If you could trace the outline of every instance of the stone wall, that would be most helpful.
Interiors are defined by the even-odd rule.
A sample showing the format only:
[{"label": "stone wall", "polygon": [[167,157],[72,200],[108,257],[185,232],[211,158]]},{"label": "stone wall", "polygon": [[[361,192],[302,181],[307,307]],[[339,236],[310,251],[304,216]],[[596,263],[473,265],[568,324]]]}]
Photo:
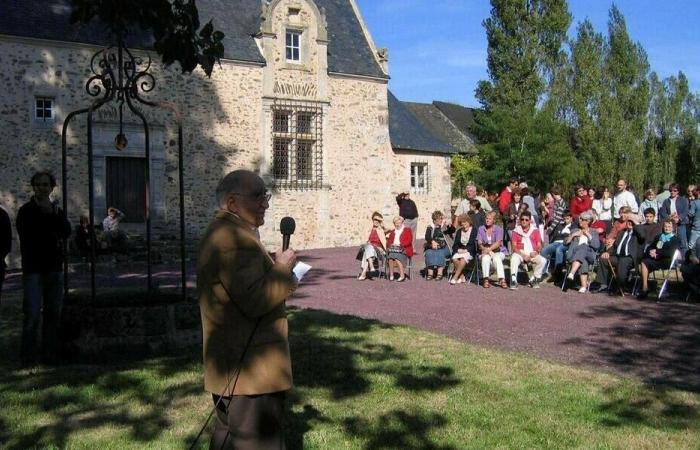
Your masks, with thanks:
[{"label": "stone wall", "polygon": [[[426,225],[431,211],[436,208],[449,209],[449,161],[443,156],[392,152],[389,139],[386,81],[325,74],[325,61],[318,61],[324,70],[313,79],[325,86],[315,91],[315,100],[323,103],[323,187],[316,190],[275,190],[261,235],[266,245],[279,246],[278,224],[281,217],[289,215],[297,219],[297,231],[291,244],[298,249],[359,244],[365,240],[371,212],[377,209],[389,217],[396,214],[395,194],[410,189],[410,163],[419,160],[429,162],[432,183],[430,193],[415,196],[421,216],[421,229]],[[151,70],[157,81],[155,89],[147,95],[150,101],[171,101],[184,112],[185,194],[188,239],[197,240],[216,210],[213,192],[219,180],[225,173],[238,168],[259,169],[264,173],[271,157],[270,134],[271,124],[265,105],[270,68],[224,61],[209,80],[199,71],[187,76],[180,75],[176,67],[164,68],[155,62]],[[49,169],[60,175],[61,155],[61,128],[67,113],[86,106],[93,99],[85,93],[85,82],[90,77],[89,62],[95,47],[0,37],[0,82],[4,87],[0,99],[0,196],[0,203],[8,209],[13,222],[18,208],[31,197],[29,179],[34,170]],[[178,231],[178,200],[176,127],[170,113],[143,107],[151,126],[151,147],[161,155],[161,160],[151,163],[153,188],[162,200],[162,210],[154,211],[154,231],[172,234]],[[88,209],[86,142],[86,118],[83,114],[73,121],[69,129],[69,218],[74,225]],[[116,108],[106,105],[95,116],[95,142],[109,155],[119,155],[108,145],[115,132]],[[32,120],[34,96],[46,96],[55,98],[56,116],[52,123],[45,124]],[[126,115],[130,146],[125,153],[138,156],[142,151],[139,144],[143,139],[137,117]],[[19,244],[16,239],[10,267],[17,267]],[[96,219],[101,220],[105,211],[95,211]],[[62,190],[56,189],[55,198],[62,198]],[[105,186],[95,185],[97,195]]]}]

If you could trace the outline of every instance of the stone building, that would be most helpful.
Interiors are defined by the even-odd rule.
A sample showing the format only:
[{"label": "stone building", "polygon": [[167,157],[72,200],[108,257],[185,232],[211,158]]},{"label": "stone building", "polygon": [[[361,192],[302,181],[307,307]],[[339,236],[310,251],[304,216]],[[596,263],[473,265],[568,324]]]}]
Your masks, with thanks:
[{"label": "stone building", "polygon": [[[292,243],[297,249],[352,245],[362,242],[373,209],[392,217],[397,211],[394,197],[400,191],[412,191],[419,208],[422,230],[434,209],[450,210],[450,155],[458,150],[437,137],[388,91],[388,51],[376,47],[354,0],[230,0],[199,0],[197,4],[203,24],[212,17],[215,27],[226,33],[224,58],[209,79],[198,70],[190,75],[180,75],[177,67],[162,68],[155,54],[151,70],[157,82],[152,91],[143,95],[151,100],[173,102],[184,114],[184,151],[186,226],[189,239],[195,241],[216,210],[213,192],[220,177],[237,167],[258,170],[270,183],[273,195],[261,238],[269,245],[279,245],[278,222],[284,216],[295,217],[298,227]],[[60,175],[62,126],[67,113],[86,106],[94,99],[85,93],[92,55],[111,42],[99,26],[71,26],[68,0],[7,0],[0,15],[0,118],[0,202],[14,217],[18,209],[32,195],[28,180],[34,170],[48,168]],[[149,162],[144,159],[144,133],[136,117],[126,114],[123,122],[129,146],[119,151],[113,144],[119,129],[116,105],[106,105],[98,110],[94,120],[95,218],[98,224],[112,205],[125,211],[132,233],[143,229],[145,208],[143,178],[147,164],[150,168],[153,228],[157,234],[174,234],[178,228],[178,194],[176,129],[170,112],[143,108],[151,125]],[[68,128],[68,205],[72,224],[88,211],[86,137],[86,121],[83,115]],[[138,57],[147,58],[145,50],[133,50]]]}]

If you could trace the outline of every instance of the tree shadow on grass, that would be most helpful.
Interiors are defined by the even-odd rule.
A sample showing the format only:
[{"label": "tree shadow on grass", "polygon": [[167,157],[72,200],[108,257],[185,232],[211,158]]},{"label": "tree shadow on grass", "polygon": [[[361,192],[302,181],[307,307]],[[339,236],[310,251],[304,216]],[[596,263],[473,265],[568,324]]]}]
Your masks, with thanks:
[{"label": "tree shadow on grass", "polygon": [[[202,394],[200,381],[169,381],[164,387],[162,382],[175,374],[199,369],[198,353],[188,352],[182,356],[154,358],[143,361],[134,361],[96,365],[67,365],[18,370],[17,366],[19,338],[20,306],[3,306],[0,321],[3,331],[0,335],[2,357],[0,381],[0,398],[14,406],[2,405],[0,413],[0,448],[9,449],[46,448],[50,447],[65,448],[74,432],[105,427],[128,430],[128,439],[136,443],[146,443],[156,440],[173,425],[167,414],[178,407],[185,398]],[[11,421],[16,428],[11,430]],[[17,428],[17,422],[24,424]],[[36,425],[26,425],[25,421]]]},{"label": "tree shadow on grass", "polygon": [[[325,311],[290,309],[290,343],[293,359],[295,385],[301,388],[327,391],[331,399],[339,401],[361,396],[373,388],[371,379],[376,376],[388,377],[395,387],[408,392],[437,391],[454,387],[460,383],[451,367],[424,363],[415,368],[404,351],[391,345],[371,343],[366,336],[371,332],[395,327],[376,321],[329,313]],[[362,416],[363,412],[362,404],[358,404],[357,414],[344,418],[342,424],[345,432],[352,436],[360,437],[367,441],[367,448],[443,448],[432,442],[429,433],[434,429],[445,425],[448,419],[439,413],[425,416],[418,412],[406,410],[396,410],[369,424]],[[289,420],[288,445],[290,449],[304,449],[304,435],[314,424],[331,421],[324,413],[308,403],[299,390],[293,390],[289,399]]]},{"label": "tree shadow on grass", "polygon": [[[21,313],[19,305],[3,306],[0,318],[0,353],[3,358],[0,364],[0,396],[3,400],[0,416],[0,447],[15,450],[28,448],[67,447],[80,435],[90,434],[104,440],[101,429],[118,434],[135,448],[148,445],[188,447],[206,416],[184,423],[175,423],[171,412],[197,404],[197,395],[202,397],[202,407],[207,414],[209,406],[202,390],[200,348],[184,352],[176,357],[160,357],[92,365],[71,364],[52,368],[16,369]],[[347,433],[363,437],[371,448],[388,448],[396,444],[395,436],[410,431],[400,442],[407,442],[406,448],[442,448],[431,442],[430,431],[446,424],[447,418],[438,413],[426,416],[410,409],[398,409],[365,425],[360,405],[341,418],[331,417],[303,396],[306,389],[322,389],[333,402],[357,398],[373,389],[371,375],[389,376],[394,386],[408,392],[435,391],[452,387],[460,383],[450,367],[429,363],[411,364],[407,355],[400,348],[372,341],[367,336],[370,331],[394,328],[379,322],[320,311],[290,309],[291,345],[296,386],[305,389],[291,390],[288,402],[288,448],[303,449],[304,435],[317,424],[334,422]],[[193,429],[180,439],[166,436],[175,427]],[[197,445],[205,447],[210,435],[206,432]],[[362,433],[354,433],[357,426],[362,426]]]}]

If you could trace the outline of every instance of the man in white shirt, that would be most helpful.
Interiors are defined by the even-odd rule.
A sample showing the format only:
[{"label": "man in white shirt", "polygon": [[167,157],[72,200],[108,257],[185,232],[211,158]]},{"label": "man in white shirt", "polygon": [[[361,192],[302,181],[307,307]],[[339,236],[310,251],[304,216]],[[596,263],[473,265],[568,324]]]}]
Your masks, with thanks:
[{"label": "man in white shirt", "polygon": [[457,218],[461,215],[468,214],[470,210],[470,201],[475,199],[479,201],[481,205],[481,209],[486,213],[490,212],[492,208],[487,199],[477,195],[477,188],[474,184],[470,184],[465,187],[464,192],[465,198],[460,202],[455,211],[455,220],[453,225],[457,228]]},{"label": "man in white shirt", "polygon": [[639,209],[638,204],[635,198],[633,193],[627,190],[627,184],[624,179],[620,179],[617,183],[616,187],[618,191],[614,198],[613,204],[613,208],[614,218],[617,219],[621,216],[619,215],[620,208],[627,206],[631,208],[633,214],[637,214]]}]

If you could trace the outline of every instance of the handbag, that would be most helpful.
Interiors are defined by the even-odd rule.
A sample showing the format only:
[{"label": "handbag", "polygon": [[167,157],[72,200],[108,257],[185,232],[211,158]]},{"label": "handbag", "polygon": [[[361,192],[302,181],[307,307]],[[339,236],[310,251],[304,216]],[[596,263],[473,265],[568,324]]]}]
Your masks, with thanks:
[{"label": "handbag", "polygon": [[356,260],[361,261],[362,261],[364,254],[364,248],[362,247],[361,246],[356,256]]}]

